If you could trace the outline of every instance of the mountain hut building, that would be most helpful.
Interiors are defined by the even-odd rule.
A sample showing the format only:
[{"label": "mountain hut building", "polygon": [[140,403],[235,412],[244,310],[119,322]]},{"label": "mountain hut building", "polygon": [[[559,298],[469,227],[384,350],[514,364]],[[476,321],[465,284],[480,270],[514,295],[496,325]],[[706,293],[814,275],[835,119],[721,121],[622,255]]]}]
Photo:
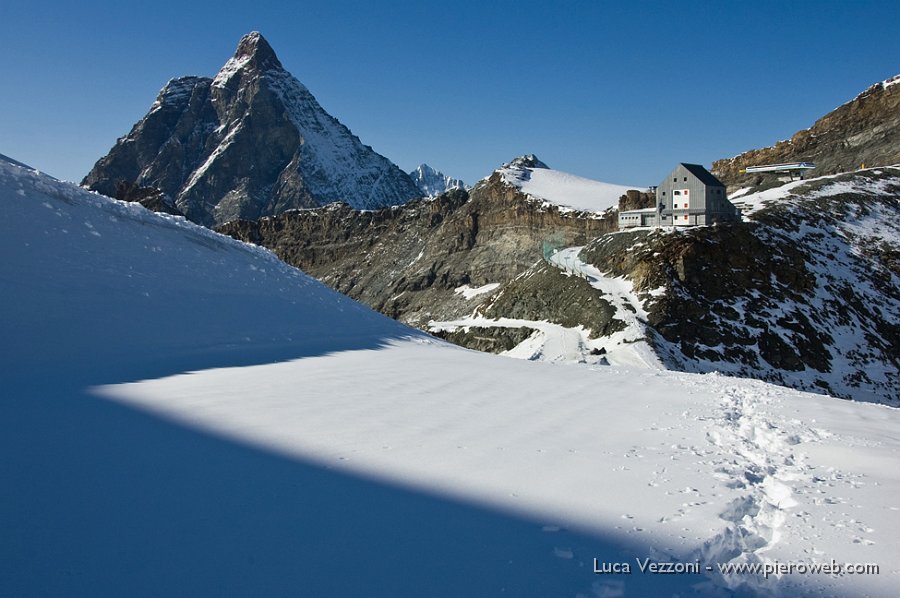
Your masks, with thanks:
[{"label": "mountain hut building", "polygon": [[718,222],[738,221],[740,217],[738,209],[728,200],[724,184],[701,165],[681,163],[656,187],[657,207],[634,210],[620,211],[619,216],[619,229],[653,226],[691,226],[712,224]]}]

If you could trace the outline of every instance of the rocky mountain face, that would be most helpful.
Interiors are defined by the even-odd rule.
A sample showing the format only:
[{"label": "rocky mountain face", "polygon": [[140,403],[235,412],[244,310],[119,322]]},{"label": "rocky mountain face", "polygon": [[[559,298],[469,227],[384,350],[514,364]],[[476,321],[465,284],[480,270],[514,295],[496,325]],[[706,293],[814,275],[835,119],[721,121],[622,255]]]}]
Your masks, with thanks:
[{"label": "rocky mountain face", "polygon": [[462,291],[509,282],[539,260],[549,241],[559,246],[583,244],[605,232],[614,230],[617,224],[614,212],[604,215],[560,209],[530,197],[504,180],[499,171],[481,181],[470,191],[456,189],[432,199],[413,200],[405,205],[373,211],[360,211],[341,203],[317,209],[292,211],[277,216],[231,222],[218,228],[219,232],[272,249],[278,256],[342,292],[402,322],[425,328],[429,320],[454,318],[469,314],[483,296]]},{"label": "rocky mountain face", "polygon": [[456,179],[437,171],[426,164],[422,164],[409,174],[424,197],[436,197],[436,196],[454,189],[466,190],[469,188],[463,181]]},{"label": "rocky mountain face", "polygon": [[[716,372],[765,380],[788,386],[853,399],[900,405],[900,211],[900,169],[886,168],[806,181],[746,198],[748,221],[710,227],[616,232],[598,237],[582,250],[579,257],[612,279],[628,280],[644,312],[643,335],[666,368],[692,372]],[[611,298],[584,280],[543,263],[482,299],[476,311],[490,319],[513,318],[553,322],[569,328],[584,326],[594,337],[608,337],[624,326],[621,314],[610,308]],[[476,333],[482,348],[485,338],[509,336],[509,327],[482,322]],[[464,344],[467,340],[463,329],[447,337]],[[498,340],[496,350],[506,350]]]},{"label": "rocky mountain face", "polygon": [[253,219],[294,209],[316,207],[340,200],[362,210],[402,204],[422,195],[412,178],[367,146],[320,106],[309,90],[285,70],[266,40],[256,31],[241,38],[237,50],[214,78],[182,77],[167,82],[148,113],[94,167],[81,184],[104,194],[118,198],[124,188],[134,195],[169,197],[176,208],[191,220],[209,226],[240,218]]},{"label": "rocky mountain face", "polygon": [[864,164],[868,166],[892,165],[900,163],[900,146],[896,141],[900,136],[900,74],[892,78],[872,86],[847,103],[839,107],[818,120],[811,128],[795,133],[789,140],[781,141],[770,147],[748,151],[733,158],[714,161],[712,172],[729,187],[729,192],[739,187],[761,186],[774,175],[750,174],[740,172],[748,166],[801,161],[816,163],[816,168],[808,173],[810,177],[856,170]]}]

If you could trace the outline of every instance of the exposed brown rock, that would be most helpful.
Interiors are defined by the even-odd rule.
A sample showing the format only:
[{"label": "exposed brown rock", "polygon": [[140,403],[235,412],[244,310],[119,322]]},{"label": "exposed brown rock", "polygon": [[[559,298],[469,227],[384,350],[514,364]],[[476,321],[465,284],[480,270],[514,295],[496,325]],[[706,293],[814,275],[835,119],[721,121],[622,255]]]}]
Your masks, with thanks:
[{"label": "exposed brown rock", "polygon": [[872,86],[851,101],[839,107],[818,120],[810,128],[795,133],[789,140],[781,141],[770,147],[747,151],[733,158],[714,161],[711,171],[732,191],[738,187],[764,185],[778,176],[771,174],[749,174],[740,172],[748,166],[803,161],[815,163],[817,168],[808,172],[808,177],[856,170],[862,165],[873,166],[900,164],[900,89],[900,84],[887,85],[895,78]]},{"label": "exposed brown rock", "polygon": [[548,239],[565,246],[582,244],[618,226],[614,211],[603,216],[542,206],[542,202],[530,199],[495,173],[468,193],[457,189],[432,200],[417,200],[400,207],[361,212],[340,204],[314,210],[293,211],[256,221],[234,221],[217,229],[226,234],[271,248],[278,256],[335,288],[394,318],[424,328],[430,319],[447,320],[468,315],[485,297],[468,301],[453,289],[467,284],[476,287],[491,283],[506,283],[541,259],[543,246]]},{"label": "exposed brown rock", "polygon": [[656,200],[655,195],[648,192],[644,192],[637,190],[628,190],[625,195],[621,196],[619,200],[618,207],[619,211],[623,211],[648,208],[656,206]]}]

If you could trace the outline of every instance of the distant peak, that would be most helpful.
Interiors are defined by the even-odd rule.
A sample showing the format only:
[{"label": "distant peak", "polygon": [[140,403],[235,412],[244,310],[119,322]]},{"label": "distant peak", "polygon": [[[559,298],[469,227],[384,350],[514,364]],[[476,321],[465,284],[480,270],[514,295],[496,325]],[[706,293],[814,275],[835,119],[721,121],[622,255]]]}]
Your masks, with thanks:
[{"label": "distant peak", "polygon": [[419,173],[421,175],[436,175],[440,174],[442,177],[444,173],[439,173],[438,171],[423,162],[422,164],[417,167],[411,174]]},{"label": "distant peak", "polygon": [[468,187],[463,181],[449,176],[423,163],[409,174],[413,181],[425,196],[432,197],[453,189],[468,189]]},{"label": "distant peak", "polygon": [[254,63],[259,70],[267,70],[275,68],[282,68],[281,64],[272,48],[265,38],[257,31],[253,31],[243,36],[240,41],[234,56],[234,60],[244,63]]},{"label": "distant peak", "polygon": [[516,158],[504,166],[504,168],[533,168],[550,169],[547,165],[540,160],[533,154],[528,154]]}]

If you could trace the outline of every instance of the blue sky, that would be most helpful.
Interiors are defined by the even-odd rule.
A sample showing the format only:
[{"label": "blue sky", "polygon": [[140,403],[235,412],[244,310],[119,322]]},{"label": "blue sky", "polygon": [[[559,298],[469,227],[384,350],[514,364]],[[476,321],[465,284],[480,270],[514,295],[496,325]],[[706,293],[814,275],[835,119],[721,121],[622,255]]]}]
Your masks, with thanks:
[{"label": "blue sky", "polygon": [[140,3],[122,1],[38,2],[4,0],[0,28],[5,58],[0,65],[0,152],[61,178],[78,181],[147,110],[168,78],[190,74],[213,76],[233,52],[242,34],[257,29],[269,40],[285,67],[308,87],[324,107],[367,143],[408,171],[423,161],[471,183],[515,156],[533,152],[552,167],[599,180],[632,185],[655,185],[679,160],[704,164],[786,138],[874,83],[900,73],[900,2],[533,2],[529,1],[379,2],[175,2],[168,0]]}]

